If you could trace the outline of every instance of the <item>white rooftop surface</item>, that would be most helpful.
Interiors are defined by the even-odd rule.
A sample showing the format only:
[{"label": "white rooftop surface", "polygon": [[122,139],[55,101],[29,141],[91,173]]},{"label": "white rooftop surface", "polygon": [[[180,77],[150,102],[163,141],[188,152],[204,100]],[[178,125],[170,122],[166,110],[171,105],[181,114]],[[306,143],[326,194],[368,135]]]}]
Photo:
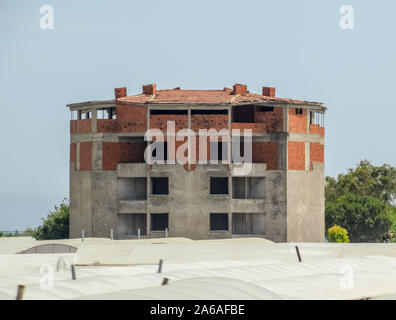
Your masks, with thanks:
[{"label": "white rooftop surface", "polygon": [[[18,285],[25,285],[24,299],[204,299],[212,300],[257,299],[396,299],[396,244],[381,244],[273,243],[264,239],[254,238],[197,241],[181,238],[151,239],[145,240],[119,240],[86,238],[83,242],[79,239],[48,241],[37,241],[30,238],[0,238],[0,299],[15,299]],[[51,243],[58,243],[78,247],[76,254],[15,254],[31,247]],[[56,271],[57,262],[61,256],[66,263],[67,269]],[[76,264],[77,280],[71,280],[70,264]],[[46,279],[51,279],[50,267],[53,271],[53,288],[49,287]],[[298,262],[295,245],[299,246],[302,262]],[[162,273],[158,273],[158,259],[163,259]],[[168,285],[161,286],[164,278],[169,278]]]}]

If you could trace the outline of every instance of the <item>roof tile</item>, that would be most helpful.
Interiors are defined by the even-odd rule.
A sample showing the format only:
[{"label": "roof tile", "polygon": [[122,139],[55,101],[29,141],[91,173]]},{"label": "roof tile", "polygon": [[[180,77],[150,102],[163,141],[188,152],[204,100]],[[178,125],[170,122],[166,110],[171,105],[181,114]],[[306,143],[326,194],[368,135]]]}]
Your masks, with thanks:
[{"label": "roof tile", "polygon": [[304,104],[322,104],[320,103],[293,99],[265,96],[248,92],[244,95],[237,95],[233,94],[231,89],[225,88],[222,90],[182,90],[178,88],[173,89],[157,90],[155,95],[139,94],[116,99],[121,102],[145,104],[145,103],[164,104],[234,104],[274,101]]}]

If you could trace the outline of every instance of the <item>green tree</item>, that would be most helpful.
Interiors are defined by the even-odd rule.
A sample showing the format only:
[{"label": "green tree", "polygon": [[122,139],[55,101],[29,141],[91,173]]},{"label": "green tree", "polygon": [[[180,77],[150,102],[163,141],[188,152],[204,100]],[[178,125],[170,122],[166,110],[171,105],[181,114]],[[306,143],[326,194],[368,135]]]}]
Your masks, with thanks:
[{"label": "green tree", "polygon": [[349,169],[346,174],[341,174],[336,178],[326,177],[325,191],[326,197],[326,227],[328,228],[336,224],[348,230],[351,241],[356,242],[362,241],[367,242],[380,241],[382,237],[386,232],[396,229],[396,209],[394,205],[396,197],[396,168],[386,164],[379,166],[374,166],[369,161],[365,160],[359,163],[355,169]]},{"label": "green tree", "polygon": [[50,212],[46,219],[41,219],[43,220],[43,224],[37,228],[32,231],[32,235],[35,239],[39,240],[62,239],[69,238],[69,204],[67,199],[65,198],[59,206],[55,206],[53,211]]},{"label": "green tree", "polygon": [[326,200],[333,200],[340,196],[350,193],[358,195],[364,195],[371,196],[387,203],[392,204],[396,198],[396,168],[393,167],[387,164],[380,166],[374,166],[367,160],[362,160],[355,169],[349,169],[347,173],[338,175],[337,179],[330,177],[326,177]]},{"label": "green tree", "polygon": [[392,223],[391,218],[391,211],[389,206],[382,201],[373,197],[357,195],[349,193],[339,197],[335,200],[326,203],[326,225],[331,226],[335,224],[347,229],[349,233],[349,237],[352,242],[379,242],[384,234],[389,231]]}]

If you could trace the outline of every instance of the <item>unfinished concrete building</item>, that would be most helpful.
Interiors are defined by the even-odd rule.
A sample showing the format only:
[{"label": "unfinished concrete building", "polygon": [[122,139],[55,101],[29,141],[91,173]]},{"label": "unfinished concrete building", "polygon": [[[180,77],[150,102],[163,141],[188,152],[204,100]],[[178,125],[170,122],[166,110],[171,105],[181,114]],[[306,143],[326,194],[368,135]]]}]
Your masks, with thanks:
[{"label": "unfinished concrete building", "polygon": [[[293,241],[309,241],[320,242],[324,240],[324,115],[326,107],[319,103],[275,97],[275,88],[263,87],[262,94],[249,93],[246,85],[236,84],[231,88],[220,90],[183,90],[179,88],[158,91],[155,84],[143,86],[142,94],[127,96],[126,88],[115,88],[115,99],[68,104],[72,113],[70,155],[70,237],[80,237],[83,229],[86,237],[109,237],[112,228],[114,237],[120,239],[142,237],[152,238],[168,236],[201,239],[257,236],[278,242]],[[176,130],[187,128],[197,133],[200,129],[228,129],[231,135],[232,129],[252,129],[252,142],[251,171],[243,175],[237,172],[235,163],[203,163],[170,164],[166,161],[172,157],[165,141],[165,163],[147,164],[144,157],[145,149],[150,142],[145,140],[145,131],[156,128],[167,132],[167,121],[175,121]],[[207,151],[207,159],[229,160],[231,144],[220,140],[211,144]]]}]

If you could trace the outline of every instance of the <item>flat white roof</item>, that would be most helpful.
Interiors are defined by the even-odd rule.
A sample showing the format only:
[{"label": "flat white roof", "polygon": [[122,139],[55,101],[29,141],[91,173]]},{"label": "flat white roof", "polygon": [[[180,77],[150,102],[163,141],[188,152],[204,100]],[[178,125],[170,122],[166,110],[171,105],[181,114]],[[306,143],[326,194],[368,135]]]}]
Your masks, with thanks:
[{"label": "flat white roof", "polygon": [[[77,254],[24,254],[6,253],[0,254],[0,299],[15,299],[17,285],[22,284],[26,285],[24,299],[217,299],[353,299],[380,298],[391,299],[396,297],[396,244],[341,244],[319,243],[285,243],[275,244],[264,239],[247,238],[243,239],[211,240],[194,241],[181,238],[162,239],[112,241],[108,239],[87,239],[82,243],[80,239],[49,241],[45,243],[59,243],[78,246]],[[7,251],[5,245],[9,246],[8,251],[26,249],[26,245],[42,243],[29,239],[7,238],[0,241],[2,252]],[[47,274],[53,275],[53,288],[48,288],[42,279]],[[67,268],[55,271],[60,256],[65,261]],[[71,279],[70,264],[76,264],[77,281]],[[298,262],[295,245],[299,246],[302,262]],[[158,259],[163,259],[162,273],[158,273]],[[166,286],[161,285],[165,277],[170,280]]]}]

